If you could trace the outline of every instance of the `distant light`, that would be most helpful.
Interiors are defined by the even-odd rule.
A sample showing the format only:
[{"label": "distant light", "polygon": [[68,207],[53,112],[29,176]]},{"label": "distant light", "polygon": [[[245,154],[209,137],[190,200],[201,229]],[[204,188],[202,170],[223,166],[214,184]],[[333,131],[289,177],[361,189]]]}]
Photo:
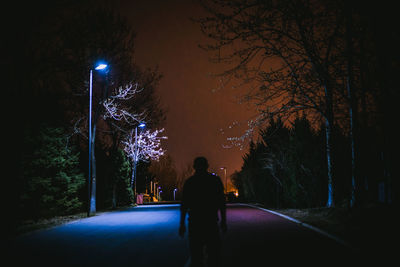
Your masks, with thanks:
[{"label": "distant light", "polygon": [[96,70],[102,70],[106,69],[108,65],[106,64],[100,64],[96,66],[95,69]]},{"label": "distant light", "polygon": [[146,124],[145,123],[141,123],[137,126],[140,128],[142,128],[146,127]]}]

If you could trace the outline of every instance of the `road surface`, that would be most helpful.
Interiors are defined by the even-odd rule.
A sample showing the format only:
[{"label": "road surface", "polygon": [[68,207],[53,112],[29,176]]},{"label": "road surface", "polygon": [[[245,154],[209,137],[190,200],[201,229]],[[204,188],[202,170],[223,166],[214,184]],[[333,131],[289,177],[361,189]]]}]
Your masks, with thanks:
[{"label": "road surface", "polygon": [[[189,257],[187,237],[183,239],[178,236],[179,216],[179,205],[154,205],[140,206],[121,211],[111,212],[80,220],[56,227],[31,233],[18,237],[12,246],[13,250],[11,266],[97,266],[168,266],[179,267],[188,266]],[[289,220],[263,210],[246,205],[234,204],[228,206],[227,216],[228,224],[228,231],[223,237],[223,247],[222,260],[225,266],[270,266],[275,262],[284,267],[288,263],[314,265],[319,266],[336,261],[340,262],[353,253],[350,249],[332,239]]]}]

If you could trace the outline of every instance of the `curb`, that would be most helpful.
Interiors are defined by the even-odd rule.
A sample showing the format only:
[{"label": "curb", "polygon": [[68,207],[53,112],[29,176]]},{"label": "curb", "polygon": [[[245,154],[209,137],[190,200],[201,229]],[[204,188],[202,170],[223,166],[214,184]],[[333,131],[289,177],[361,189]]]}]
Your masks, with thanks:
[{"label": "curb", "polygon": [[345,241],[336,236],[329,233],[318,228],[288,216],[274,211],[263,208],[260,207],[252,204],[238,203],[238,205],[248,206],[254,208],[262,210],[273,214],[281,217],[298,224],[304,227],[316,232],[329,238],[352,250],[356,250],[355,248]]}]

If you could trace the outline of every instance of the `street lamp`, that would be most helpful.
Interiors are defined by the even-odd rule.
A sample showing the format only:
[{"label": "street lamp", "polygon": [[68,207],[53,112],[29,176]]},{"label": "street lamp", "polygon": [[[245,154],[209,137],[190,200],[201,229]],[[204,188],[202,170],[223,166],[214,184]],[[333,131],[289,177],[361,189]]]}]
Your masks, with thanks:
[{"label": "street lamp", "polygon": [[137,181],[136,173],[138,172],[136,172],[138,157],[139,149],[137,139],[137,128],[141,128],[142,129],[146,127],[146,123],[142,122],[135,128],[135,138],[134,151],[135,155],[133,165],[134,163],[133,170],[133,176],[134,176],[132,185],[134,186],[134,200],[136,204],[136,196],[137,192],[136,187],[136,179]]},{"label": "street lamp", "polygon": [[[92,164],[92,131],[92,111],[93,79],[93,71],[94,70],[90,69],[89,90],[89,121],[88,125],[89,135],[89,161],[88,166],[89,164],[88,175],[88,205],[87,216],[90,216],[91,211],[95,212],[96,206],[96,202],[95,195],[91,194],[92,170],[91,172]],[[108,66],[107,64],[101,63],[96,65],[94,69],[99,71],[101,70],[105,70]]]},{"label": "street lamp", "polygon": [[160,186],[158,186],[157,189],[157,198],[159,202],[160,200],[160,191],[162,191]]},{"label": "street lamp", "polygon": [[224,167],[219,168],[224,170],[225,185],[225,193],[226,195],[228,191],[227,190],[227,169],[228,168]]},{"label": "street lamp", "polygon": [[176,195],[177,188],[175,188],[173,192],[173,198],[175,202],[175,193]]},{"label": "street lamp", "polygon": [[107,64],[101,63],[99,64],[95,67],[95,70],[103,70],[107,68],[109,66]]}]

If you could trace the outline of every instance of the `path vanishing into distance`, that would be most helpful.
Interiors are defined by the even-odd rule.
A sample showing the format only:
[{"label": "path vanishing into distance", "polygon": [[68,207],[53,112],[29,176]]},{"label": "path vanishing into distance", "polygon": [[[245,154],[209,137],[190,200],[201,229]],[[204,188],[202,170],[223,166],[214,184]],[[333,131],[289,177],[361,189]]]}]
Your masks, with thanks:
[{"label": "path vanishing into distance", "polygon": [[[8,254],[11,258],[10,266],[154,266],[170,266],[177,267],[189,266],[189,255],[187,235],[183,239],[178,236],[179,218],[179,204],[170,204],[168,205],[145,205],[134,207],[121,211],[107,212],[100,215],[75,221],[59,226],[26,234],[19,236],[11,246],[13,252]],[[336,240],[317,231],[308,228],[296,222],[257,207],[244,204],[229,204],[227,211],[228,231],[223,237],[223,248],[222,259],[224,266],[272,266],[272,264],[308,264],[305,266],[322,266],[333,262],[344,263],[349,261],[350,256],[357,261],[358,253]]]}]

